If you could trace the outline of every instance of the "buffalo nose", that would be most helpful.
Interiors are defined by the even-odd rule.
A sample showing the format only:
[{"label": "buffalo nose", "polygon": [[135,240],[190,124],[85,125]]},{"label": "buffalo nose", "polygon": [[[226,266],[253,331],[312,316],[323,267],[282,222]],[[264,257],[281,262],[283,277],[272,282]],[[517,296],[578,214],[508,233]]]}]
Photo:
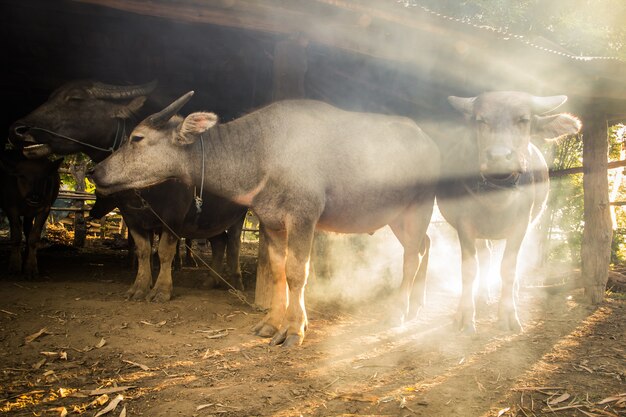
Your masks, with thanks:
[{"label": "buffalo nose", "polygon": [[485,155],[486,159],[490,162],[501,161],[511,161],[513,157],[513,151],[509,148],[502,146],[492,146],[485,150]]},{"label": "buffalo nose", "polygon": [[10,133],[15,137],[19,138],[23,138],[26,134],[28,127],[23,124],[19,123],[14,123],[11,127],[10,129]]}]

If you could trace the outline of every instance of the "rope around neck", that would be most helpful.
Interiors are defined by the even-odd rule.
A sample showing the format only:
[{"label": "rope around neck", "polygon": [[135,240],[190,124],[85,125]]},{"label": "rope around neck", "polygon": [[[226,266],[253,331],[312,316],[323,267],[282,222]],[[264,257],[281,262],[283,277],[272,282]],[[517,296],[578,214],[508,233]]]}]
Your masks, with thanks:
[{"label": "rope around neck", "polygon": [[[194,200],[197,213],[198,215],[202,210],[203,200],[202,198],[204,186],[205,168],[205,162],[204,143],[203,136],[201,133],[200,137],[201,151],[202,159],[201,178],[200,193],[194,196]],[[195,188],[194,191],[195,194]]]}]

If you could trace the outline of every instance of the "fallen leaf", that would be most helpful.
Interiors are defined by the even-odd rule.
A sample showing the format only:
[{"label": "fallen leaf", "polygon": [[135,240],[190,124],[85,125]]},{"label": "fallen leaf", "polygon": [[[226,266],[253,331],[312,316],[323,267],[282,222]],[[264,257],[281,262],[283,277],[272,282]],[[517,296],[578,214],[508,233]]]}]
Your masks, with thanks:
[{"label": "fallen leaf", "polygon": [[555,405],[564,401],[570,398],[570,394],[569,394],[566,392],[554,399],[550,400],[547,401],[547,404],[550,405]]},{"label": "fallen leaf", "polygon": [[125,405],[120,413],[119,417],[126,417],[126,408]]},{"label": "fallen leaf", "polygon": [[106,344],[106,340],[103,338],[102,337],[100,341],[95,347],[99,349],[100,348],[101,348]]},{"label": "fallen leaf", "polygon": [[150,326],[161,327],[167,323],[168,322],[164,320],[157,323],[152,323],[148,321],[142,320],[144,321],[140,321],[141,324],[149,325]]},{"label": "fallen leaf", "polygon": [[59,388],[59,396],[62,398],[68,397],[68,396],[74,392],[75,391],[71,389],[61,388],[63,387]]},{"label": "fallen leaf", "polygon": [[224,330],[224,331],[220,333],[216,333],[211,335],[206,335],[205,338],[210,339],[215,339],[224,337],[228,335],[229,334],[228,330]]},{"label": "fallen leaf", "polygon": [[17,316],[17,314],[6,310],[0,309],[0,312],[2,312],[6,314],[11,315]]},{"label": "fallen leaf", "polygon": [[123,399],[123,396],[118,394],[106,407],[98,412],[94,417],[98,417],[102,415],[106,414],[114,410],[117,406]]},{"label": "fallen leaf", "polygon": [[59,416],[62,417],[66,417],[68,414],[68,412],[66,408],[64,407],[55,407],[57,408],[52,408],[48,409],[48,411],[59,412]]},{"label": "fallen leaf", "polygon": [[626,399],[626,393],[622,394],[618,394],[617,396],[608,397],[604,399],[597,403],[598,405],[602,405],[609,402],[617,401],[621,400]]},{"label": "fallen leaf", "polygon": [[121,386],[117,387],[103,388],[92,390],[87,392],[88,395],[93,396],[105,394],[110,394],[125,391],[129,389],[135,388],[135,386]]},{"label": "fallen leaf", "polygon": [[148,366],[138,363],[127,360],[123,360],[123,362],[127,363],[140,368],[145,371],[151,370],[150,369]]},{"label": "fallen leaf", "polygon": [[38,370],[39,369],[46,363],[47,359],[45,358],[42,359],[36,363],[32,365],[32,367],[34,370]]},{"label": "fallen leaf", "polygon": [[508,412],[509,410],[510,412],[510,407],[509,407],[499,410],[497,416],[500,417],[504,414]]},{"label": "fallen leaf", "polygon": [[25,343],[28,344],[32,342],[41,336],[48,333],[46,328],[42,328],[42,329],[35,333],[26,337],[25,338]]},{"label": "fallen leaf", "polygon": [[67,352],[62,351],[60,352],[53,352],[47,351],[43,351],[39,353],[45,356],[53,358],[57,358],[67,360]]},{"label": "fallen leaf", "polygon": [[106,404],[109,400],[109,396],[106,394],[102,394],[91,402],[91,403],[88,405],[93,407],[100,406]]}]

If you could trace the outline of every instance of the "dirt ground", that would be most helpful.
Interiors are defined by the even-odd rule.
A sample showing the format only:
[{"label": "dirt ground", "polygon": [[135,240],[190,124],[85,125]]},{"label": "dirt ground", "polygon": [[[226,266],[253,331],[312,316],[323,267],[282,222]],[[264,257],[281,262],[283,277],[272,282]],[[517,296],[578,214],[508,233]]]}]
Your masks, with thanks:
[{"label": "dirt ground", "polygon": [[[41,279],[27,282],[0,272],[0,414],[22,416],[100,415],[112,403],[117,405],[107,416],[545,416],[626,416],[626,297],[621,293],[609,293],[604,304],[594,309],[582,303],[581,289],[551,294],[521,287],[519,304],[524,333],[510,334],[495,330],[496,304],[489,305],[477,318],[478,335],[470,337],[457,333],[451,323],[459,294],[434,283],[428,285],[427,304],[418,320],[402,327],[392,326],[386,318],[394,300],[379,293],[359,302],[345,303],[308,298],[309,329],[303,345],[297,348],[270,347],[267,340],[252,335],[251,328],[264,314],[221,289],[203,289],[205,271],[189,268],[174,274],[175,298],[168,303],[126,302],[123,297],[133,278],[122,252],[92,242],[83,250],[57,245],[40,250]],[[256,248],[247,243],[242,260],[248,300],[253,299]],[[8,244],[0,240],[0,271],[6,271]]]}]

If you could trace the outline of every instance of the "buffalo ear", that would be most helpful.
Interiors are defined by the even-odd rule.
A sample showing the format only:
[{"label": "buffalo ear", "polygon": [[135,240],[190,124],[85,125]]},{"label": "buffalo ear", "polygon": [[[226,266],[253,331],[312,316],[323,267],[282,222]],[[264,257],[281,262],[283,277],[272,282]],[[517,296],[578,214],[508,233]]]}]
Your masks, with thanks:
[{"label": "buffalo ear", "polygon": [[582,129],[582,123],[578,118],[572,115],[565,113],[547,116],[533,116],[533,126],[532,135],[533,139],[546,140],[555,140],[564,136],[576,134]]},{"label": "buffalo ear", "polygon": [[121,106],[117,109],[115,113],[115,117],[126,119],[131,118],[144,104],[146,100],[146,96],[140,96],[135,98],[129,103],[127,105]]},{"label": "buffalo ear", "polygon": [[447,99],[451,106],[462,114],[468,119],[473,116],[475,97],[464,98],[464,97],[449,96]]},{"label": "buffalo ear", "polygon": [[208,112],[197,112],[191,114],[184,119],[177,137],[177,141],[181,144],[189,144],[194,143],[198,136],[203,134],[206,132],[218,122],[218,117],[216,114]]}]

